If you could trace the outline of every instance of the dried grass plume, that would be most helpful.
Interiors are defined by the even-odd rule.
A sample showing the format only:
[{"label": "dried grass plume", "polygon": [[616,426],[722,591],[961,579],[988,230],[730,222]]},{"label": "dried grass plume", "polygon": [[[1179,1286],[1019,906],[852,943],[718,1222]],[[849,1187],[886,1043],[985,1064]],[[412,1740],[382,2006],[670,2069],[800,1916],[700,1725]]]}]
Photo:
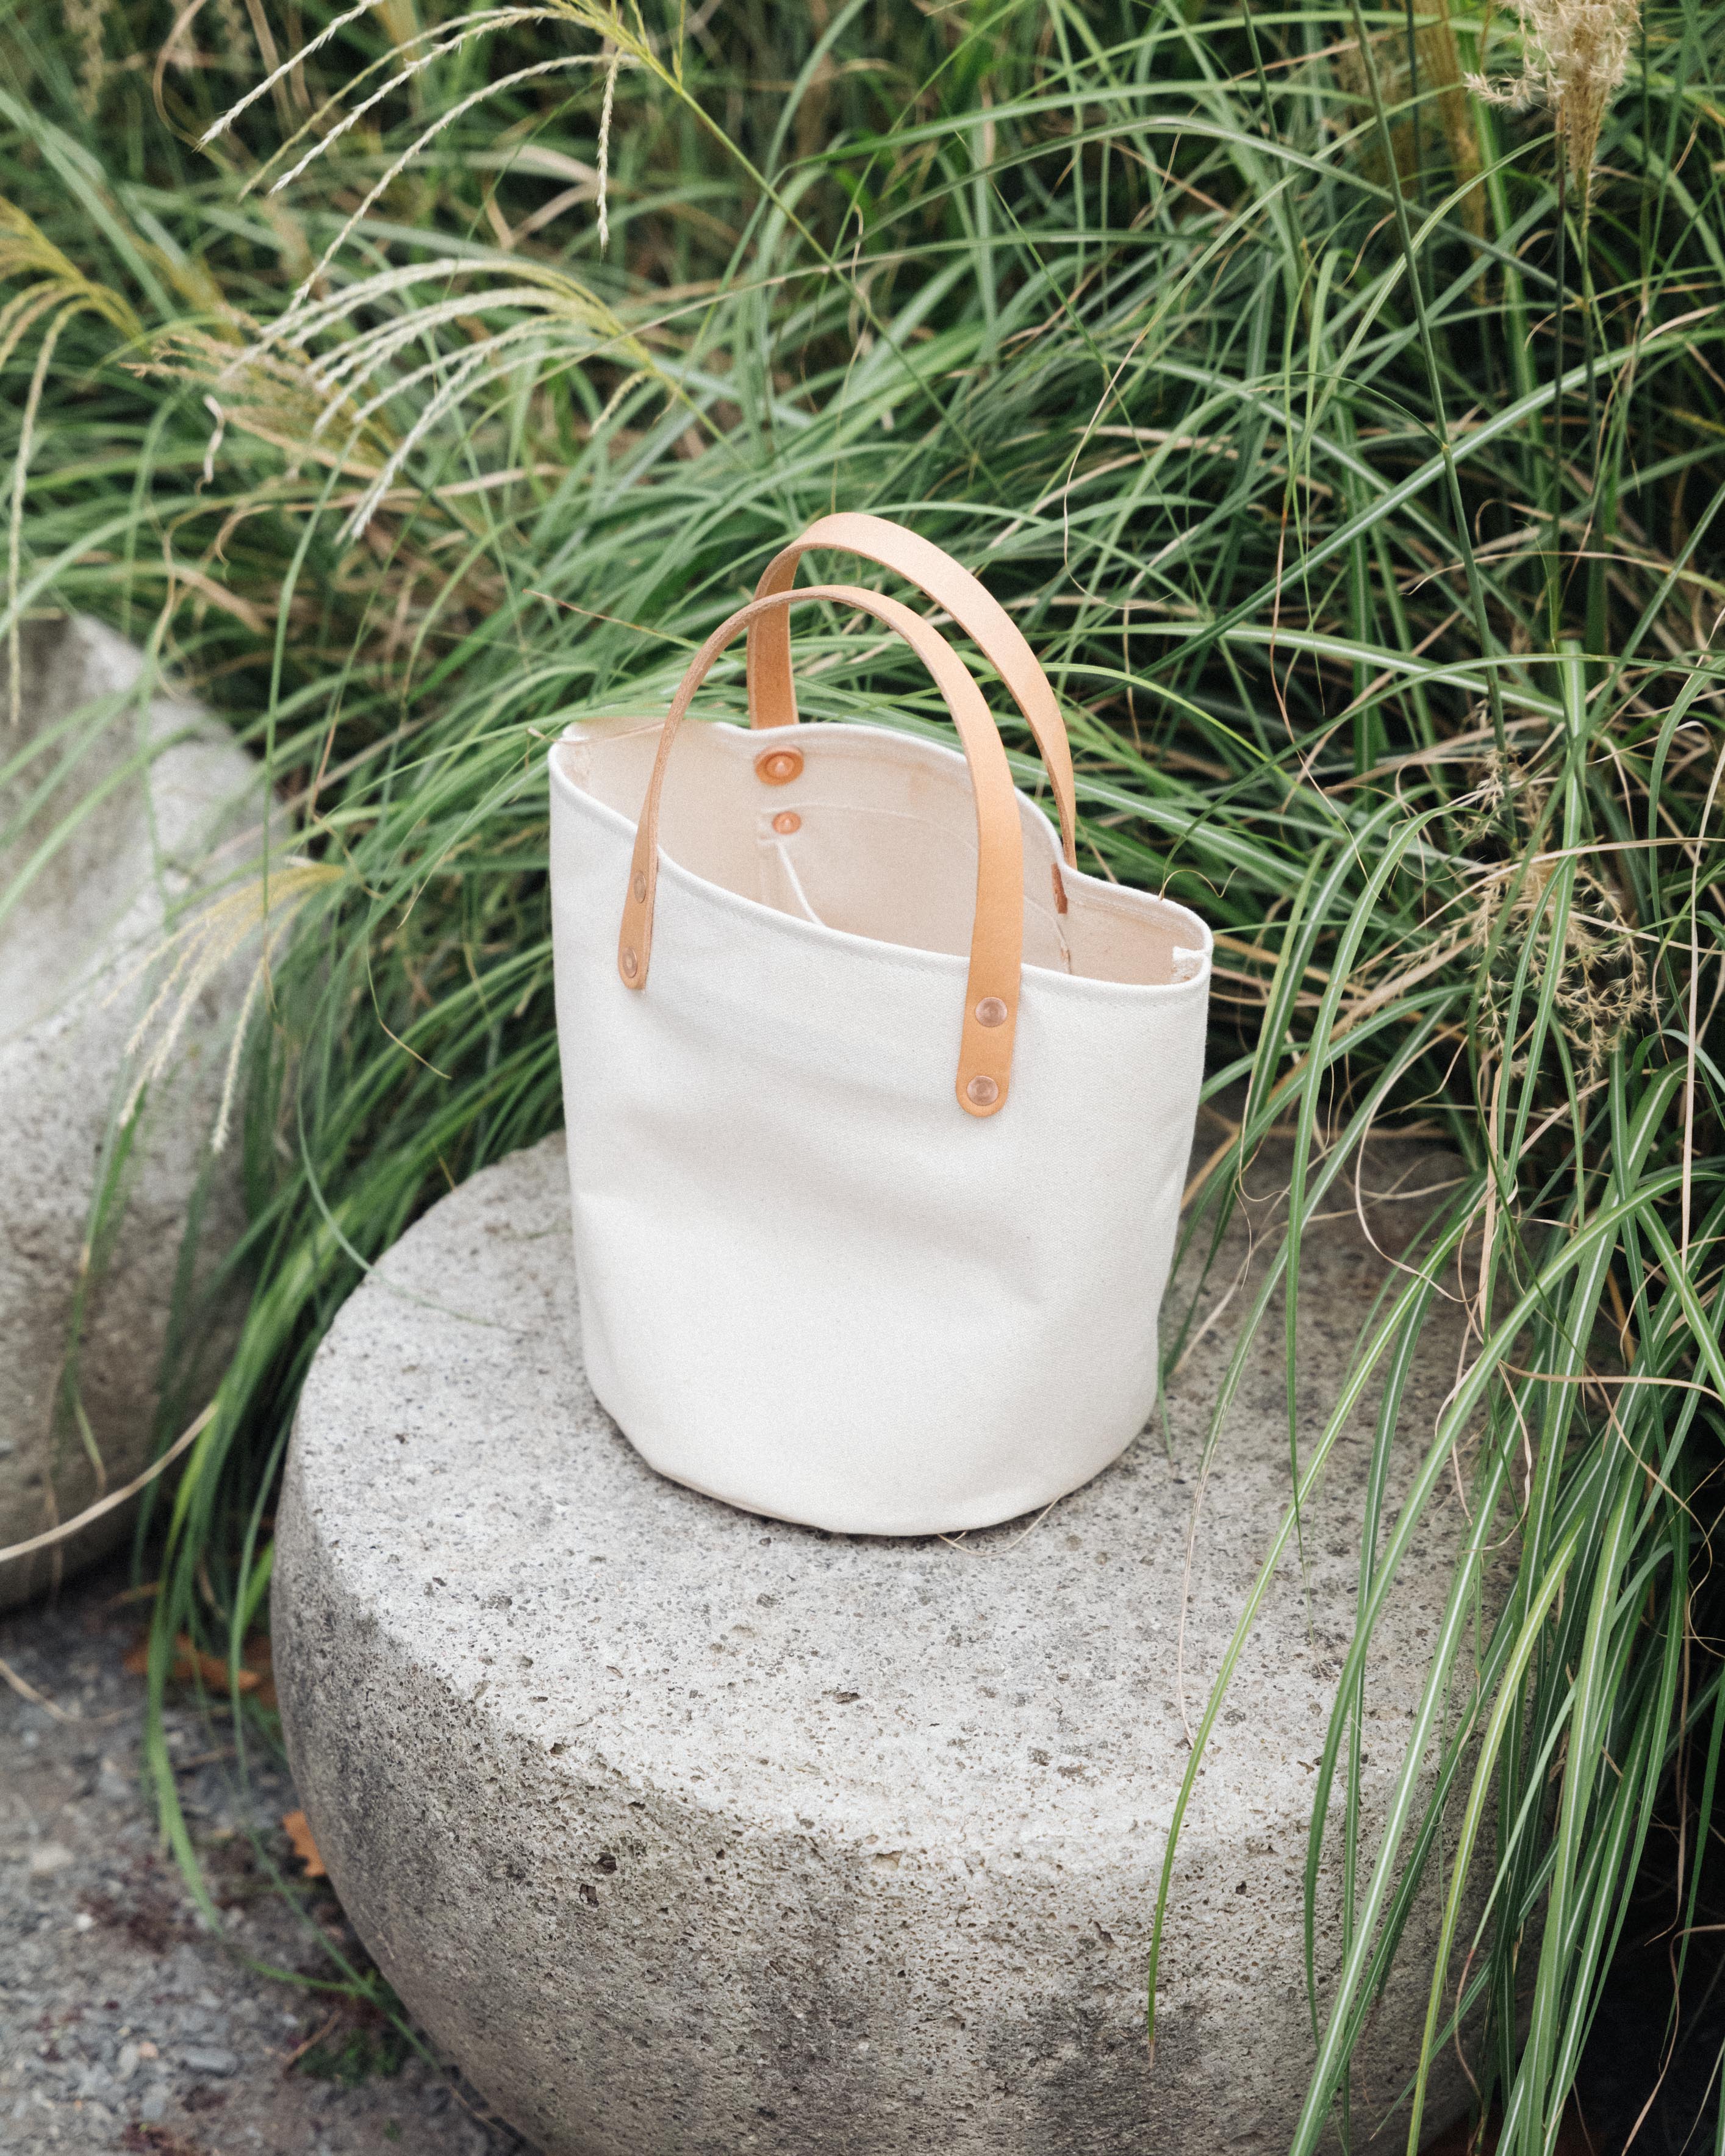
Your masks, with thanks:
[{"label": "dried grass plume", "polygon": [[1571,178],[1585,204],[1604,119],[1626,75],[1630,54],[1640,22],[1640,0],[1512,0],[1527,42],[1520,77],[1494,82],[1478,75],[1469,77],[1469,87],[1483,98],[1520,110],[1540,104],[1551,107],[1566,153]]}]

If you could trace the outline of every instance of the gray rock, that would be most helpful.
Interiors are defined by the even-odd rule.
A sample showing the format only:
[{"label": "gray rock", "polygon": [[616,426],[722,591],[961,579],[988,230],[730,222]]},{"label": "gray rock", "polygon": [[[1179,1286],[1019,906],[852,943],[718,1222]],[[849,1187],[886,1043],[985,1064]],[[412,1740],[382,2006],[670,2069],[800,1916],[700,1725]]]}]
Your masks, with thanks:
[{"label": "gray rock", "polygon": [[[1170,1390],[1168,1427],[1040,1519],[952,1541],[845,1539],[737,1512],[654,1476],[595,1405],[579,1364],[562,1144],[556,1139],[481,1173],[418,1222],[344,1307],[306,1383],[278,1521],[275,1660],[292,1768],[321,1850],[352,1921],[409,2007],[502,2113],[555,2156],[742,2156],[757,2151],[1019,2156],[1194,2156],[1285,2148],[1313,2051],[1301,1963],[1301,1882],[1312,1779],[1356,1589],[1365,1431],[1339,1446],[1307,1526],[1307,1595],[1291,1563],[1271,1591],[1199,1778],[1178,1860],[1153,2066],[1145,2046],[1143,1988],[1158,1877],[1187,1750],[1176,1662],[1197,1459],[1237,1311],[1202,1337]],[[1279,1317],[1257,1347],[1208,1486],[1193,1558],[1183,1650],[1184,1711],[1195,1718],[1288,1487]],[[1370,1675],[1363,1802],[1368,1834],[1388,1792],[1447,1581],[1454,1504],[1409,1561]],[[1380,1273],[1350,1222],[1308,1243],[1301,1441],[1311,1443]],[[1416,2056],[1435,1907],[1425,1903],[1358,2057],[1355,2145],[1397,2146],[1405,2117],[1372,2135]],[[1409,1388],[1396,1489],[1404,1487],[1453,1370],[1454,1342],[1437,1342]],[[1318,1981],[1328,1984],[1340,1958],[1338,1817],[1318,1904]],[[1436,2072],[1426,2123],[1439,2129],[1467,2100],[1453,2051]]]},{"label": "gray rock", "polygon": [[[0,1106],[8,1137],[0,1208],[0,1548],[34,1536],[136,1474],[150,1458],[162,1410],[191,1413],[222,1364],[238,1314],[233,1295],[212,1307],[203,1290],[243,1224],[234,1156],[213,1163],[208,1147],[232,1019],[245,986],[249,955],[203,983],[172,1064],[148,1092],[130,1144],[116,1157],[110,1132],[135,1072],[125,1047],[151,996],[141,967],[161,945],[188,892],[256,872],[264,802],[258,767],[218,722],[172,699],[126,700],[141,675],[140,654],[110,630],[85,618],[27,624],[23,645],[21,726],[8,732],[5,760],[22,766],[0,790],[0,828],[13,826],[0,869],[0,895],[35,863],[0,927]],[[56,1551],[0,1567],[0,1609],[115,1545],[131,1525],[123,1508]],[[185,1281],[176,1281],[188,1229],[198,1255]],[[74,1380],[88,1428],[82,1433],[68,1392]],[[0,708],[8,699],[8,675],[0,659]]]},{"label": "gray rock", "polygon": [[189,2071],[213,2076],[229,2076],[238,2069],[239,2059],[233,2051],[220,2046],[193,2045],[183,2047],[180,2054],[181,2063]]}]

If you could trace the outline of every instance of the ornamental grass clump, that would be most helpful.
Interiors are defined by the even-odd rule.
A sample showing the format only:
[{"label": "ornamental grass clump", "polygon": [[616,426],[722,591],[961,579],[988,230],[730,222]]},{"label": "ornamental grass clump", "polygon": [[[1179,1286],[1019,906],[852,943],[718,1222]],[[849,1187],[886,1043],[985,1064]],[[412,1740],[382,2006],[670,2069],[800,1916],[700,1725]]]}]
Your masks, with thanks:
[{"label": "ornamental grass clump", "polygon": [[[1273,1979],[1306,1984],[1314,2031],[1294,2156],[1382,2128],[1417,2148],[1430,2061],[1459,2041],[1508,2156],[1548,2156],[1650,1846],[1669,1847],[1670,2062],[1694,2039],[1674,1987],[1710,1976],[1725,1698],[1714,1543],[1725,1526],[1725,1088],[1720,513],[1725,506],[1725,15],[1667,3],[1448,13],[1455,60],[1432,61],[1439,13],[999,3],[970,9],[369,7],[270,11],[113,0],[101,52],[45,0],[9,0],[0,101],[8,290],[0,425],[13,486],[7,616],[90,608],[208,697],[266,762],[301,880],[288,915],[259,900],[232,1118],[251,1204],[249,1322],[186,1473],[145,1521],[158,1704],[183,1632],[231,1666],[267,1604],[273,1495],[300,1380],[335,1310],[382,1250],[450,1184],[557,1124],[542,754],[569,717],[657,700],[788,534],[837,505],[903,518],[979,570],[1045,660],[1074,740],[1084,865],[1194,903],[1219,931],[1207,1089],[1228,1137],[1194,1187],[1164,1332],[1171,1358],[1216,1300],[1211,1264],[1251,1163],[1286,1148],[1285,1222],[1229,1305],[1242,1328],[1195,1480],[1225,1471],[1250,1335],[1271,1326],[1287,1350],[1288,1502],[1201,1714],[1166,1860],[1165,1893],[1183,1892],[1180,1824],[1262,1590],[1324,1518],[1324,1472],[1358,1412],[1373,1426],[1357,1609],[1314,1774],[1306,1933]],[[1451,1157],[1315,1430],[1299,1414],[1303,1247],[1388,1132]],[[1377,1620],[1444,1509],[1461,1546],[1417,1712],[1394,1738],[1372,1717]],[[910,731],[940,727],[914,663],[832,618],[803,634],[811,716],[891,707]],[[1425,2059],[1406,2088],[1363,2087],[1352,2062],[1392,1958],[1417,1953],[1430,1999]],[[1444,1311],[1466,1332],[1450,1399],[1430,1428],[1406,1412],[1406,1372]],[[198,1876],[158,1719],[148,1749],[169,1833]],[[1558,124],[1466,90],[1454,70],[1533,89]],[[235,1694],[241,1745],[275,1741],[269,1716]],[[1317,1916],[1332,1853],[1343,1881],[1339,1931]],[[9,778],[40,783],[47,742],[10,752]],[[1040,783],[1014,716],[1002,714],[1018,773]],[[0,901],[37,869],[8,855]],[[727,661],[709,708],[738,708]]]}]

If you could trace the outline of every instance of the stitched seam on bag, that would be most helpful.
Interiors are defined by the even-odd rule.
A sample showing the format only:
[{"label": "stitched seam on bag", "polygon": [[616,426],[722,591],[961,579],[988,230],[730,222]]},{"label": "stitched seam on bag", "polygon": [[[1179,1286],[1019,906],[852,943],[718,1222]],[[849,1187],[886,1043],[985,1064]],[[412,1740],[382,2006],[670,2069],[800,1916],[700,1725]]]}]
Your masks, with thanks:
[{"label": "stitched seam on bag", "polygon": [[776,905],[771,898],[763,897],[760,902],[773,911],[819,926],[826,926],[815,912],[783,839],[772,833],[770,824],[757,838],[762,863],[775,860],[788,880],[791,893],[800,906],[801,911],[788,905]]}]

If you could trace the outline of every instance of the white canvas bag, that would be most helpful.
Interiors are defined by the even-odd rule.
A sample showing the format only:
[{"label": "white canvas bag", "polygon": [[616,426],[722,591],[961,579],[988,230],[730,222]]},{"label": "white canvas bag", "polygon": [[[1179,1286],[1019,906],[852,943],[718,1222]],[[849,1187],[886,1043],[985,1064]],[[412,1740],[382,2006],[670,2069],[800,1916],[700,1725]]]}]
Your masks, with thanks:
[{"label": "white canvas bag", "polygon": [[[851,515],[822,519],[768,567],[756,598],[706,639],[665,716],[622,716],[573,726],[550,754],[556,988],[584,1353],[593,1391],[635,1446],[664,1475],[747,1509],[834,1531],[902,1535],[982,1527],[1035,1509],[1096,1475],[1146,1424],[1158,1390],[1157,1315],[1169,1265],[1201,1077],[1211,937],[1191,911],[1076,870],[1070,758],[1055,698],[1021,634],[978,583],[937,548],[883,519]],[[901,634],[930,669],[957,727],[963,753],[867,725],[799,725],[790,680],[789,604],[819,597],[865,612]],[[856,588],[790,588],[802,552],[839,546],[906,575],[969,633],[1009,686],[1044,752],[1063,833],[1018,792],[981,690],[942,634],[903,604]],[[747,627],[752,729],[680,722],[714,659]]]}]

